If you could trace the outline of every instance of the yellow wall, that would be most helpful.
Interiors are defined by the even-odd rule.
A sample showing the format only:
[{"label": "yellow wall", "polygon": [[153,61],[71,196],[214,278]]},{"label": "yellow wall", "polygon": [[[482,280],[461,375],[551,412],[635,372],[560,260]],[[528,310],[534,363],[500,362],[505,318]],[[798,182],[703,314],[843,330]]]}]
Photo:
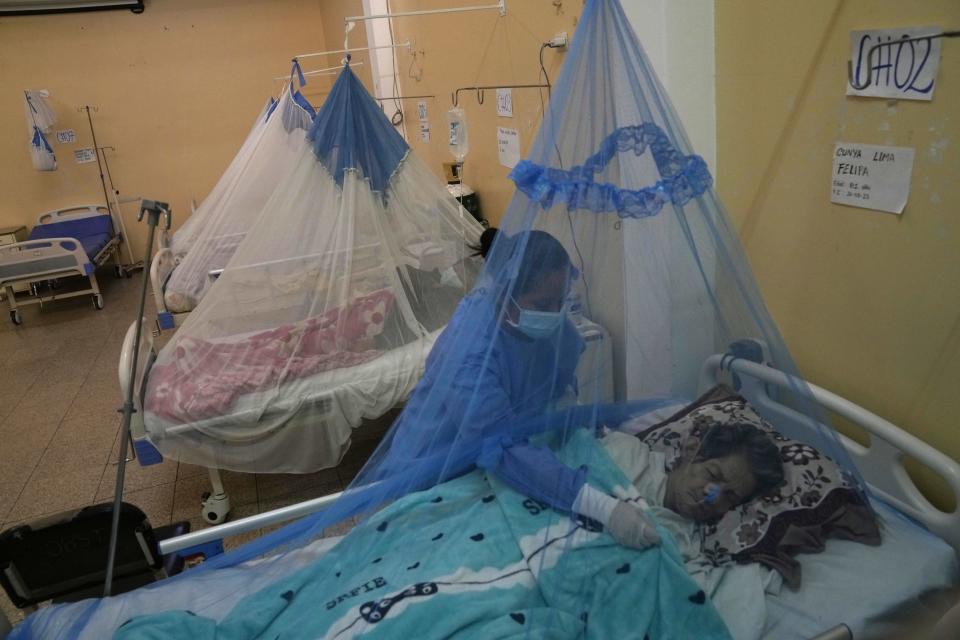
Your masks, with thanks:
[{"label": "yellow wall", "polygon": [[[103,201],[96,164],[76,165],[72,149],[93,145],[84,115],[75,110],[82,104],[96,105],[100,110],[94,114],[98,143],[116,148],[109,158],[114,180],[124,196],[140,195],[171,202],[176,225],[188,216],[190,199],[202,200],[234,156],[269,94],[277,94],[283,85],[270,79],[288,71],[292,54],[325,49],[323,4],[312,0],[204,0],[167,0],[149,3],[142,15],[121,11],[0,18],[0,208],[0,226],[21,223],[31,226],[40,212],[62,206]],[[78,135],[76,145],[53,144],[60,165],[56,172],[44,173],[33,170],[28,150],[21,90],[47,88],[60,121],[56,129],[74,128]],[[128,205],[124,214],[136,256],[140,256],[145,241],[144,224],[136,222],[136,205]],[[304,92],[312,95],[330,84],[330,78],[312,80]]]},{"label": "yellow wall", "polygon": [[[716,3],[718,188],[737,226],[768,305],[802,371],[810,379],[835,390],[905,428],[956,459],[960,459],[960,439],[957,435],[956,401],[960,385],[960,221],[956,207],[960,195],[960,41],[944,41],[935,97],[931,103],[845,97],[845,82],[850,30],[932,25],[955,29],[960,23],[960,5],[954,0],[928,0],[922,3],[881,0],[798,2],[791,0],[726,0]],[[902,216],[830,204],[832,146],[838,141],[913,147],[916,151],[909,202]],[[943,504],[946,492],[932,491]]]},{"label": "yellow wall", "polygon": [[[439,15],[394,19],[395,41],[401,42],[411,39],[419,53],[412,69],[414,75],[423,71],[419,81],[410,76],[411,56],[404,51],[397,52],[402,95],[434,94],[436,99],[427,101],[431,138],[429,143],[421,142],[415,100],[404,103],[408,140],[412,148],[439,177],[443,177],[442,163],[454,160],[447,148],[446,113],[452,106],[450,95],[455,88],[468,85],[537,84],[540,73],[538,54],[541,43],[550,39],[556,32],[565,31],[571,36],[583,5],[582,0],[565,0],[556,7],[551,0],[509,1],[507,15],[501,18],[496,11]],[[484,104],[478,105],[474,92],[461,93],[460,106],[466,110],[469,135],[469,148],[464,171],[464,181],[478,192],[485,217],[494,225],[499,221],[513,192],[513,184],[506,178],[509,169],[499,164],[496,137],[497,126],[519,129],[522,158],[539,128],[542,112],[537,89],[518,89],[513,91],[513,118],[497,117],[495,91],[486,92]],[[494,3],[471,0],[391,0],[391,10],[396,12]],[[555,81],[565,54],[553,49],[544,52],[544,61],[551,79]]]}]

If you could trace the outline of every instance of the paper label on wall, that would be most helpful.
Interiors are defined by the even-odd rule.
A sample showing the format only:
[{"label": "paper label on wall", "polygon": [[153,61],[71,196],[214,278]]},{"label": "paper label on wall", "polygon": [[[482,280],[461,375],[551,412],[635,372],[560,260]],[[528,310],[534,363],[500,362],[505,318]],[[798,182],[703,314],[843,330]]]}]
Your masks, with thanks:
[{"label": "paper label on wall", "polygon": [[423,100],[419,100],[417,104],[417,110],[418,118],[420,122],[426,122],[428,119],[428,114],[426,102]]},{"label": "paper label on wall", "polygon": [[914,155],[914,149],[908,148],[837,142],[835,146],[833,161],[831,201],[835,203],[901,214],[908,200]]},{"label": "paper label on wall", "polygon": [[83,148],[74,150],[74,156],[77,163],[80,164],[88,163],[96,161],[96,155],[93,148]]},{"label": "paper label on wall", "polygon": [[429,123],[424,122],[419,125],[420,134],[420,138],[422,142],[430,142],[430,127]]},{"label": "paper label on wall", "polygon": [[497,139],[500,164],[508,168],[512,168],[520,161],[520,152],[519,133],[517,129],[497,127]]},{"label": "paper label on wall", "polygon": [[[871,83],[860,91],[847,82],[847,95],[914,100],[932,100],[940,58],[941,38],[927,38],[911,42],[896,42],[904,38],[923,36],[943,32],[939,27],[910,27],[894,29],[859,31],[851,31],[851,55],[853,79],[858,85],[866,82],[868,73],[872,70]],[[881,46],[875,50],[872,57],[867,56],[872,46],[889,42],[895,43],[888,46]]]},{"label": "paper label on wall", "polygon": [[74,129],[67,129],[65,130],[57,131],[56,135],[58,143],[63,144],[68,144],[76,142],[76,135]]},{"label": "paper label on wall", "polygon": [[506,89],[496,89],[497,114],[498,116],[507,117],[513,117],[512,100],[512,90],[508,88]]}]

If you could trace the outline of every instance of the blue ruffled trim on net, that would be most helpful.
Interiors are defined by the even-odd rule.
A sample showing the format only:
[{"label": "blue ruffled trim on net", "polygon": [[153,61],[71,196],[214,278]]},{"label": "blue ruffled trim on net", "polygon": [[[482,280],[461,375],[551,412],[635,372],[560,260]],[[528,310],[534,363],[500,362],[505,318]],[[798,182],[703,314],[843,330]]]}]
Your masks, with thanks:
[{"label": "blue ruffled trim on net", "polygon": [[[703,159],[696,155],[685,156],[677,150],[660,127],[652,123],[619,128],[605,138],[597,152],[580,165],[567,170],[544,167],[523,159],[509,174],[517,188],[530,198],[545,208],[564,203],[571,209],[587,209],[597,213],[614,211],[621,217],[641,218],[657,215],[667,202],[680,206],[701,195],[712,186],[713,180]],[[613,184],[594,182],[595,174],[603,169],[620,153],[631,151],[638,157],[649,148],[662,178],[654,185],[635,190],[621,188]]]}]

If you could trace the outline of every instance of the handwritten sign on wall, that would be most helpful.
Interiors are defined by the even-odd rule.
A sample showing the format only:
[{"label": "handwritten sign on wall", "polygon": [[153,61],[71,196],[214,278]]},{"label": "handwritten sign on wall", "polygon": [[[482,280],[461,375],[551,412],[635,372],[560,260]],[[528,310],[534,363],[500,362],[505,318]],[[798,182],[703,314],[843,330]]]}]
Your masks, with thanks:
[{"label": "handwritten sign on wall", "polygon": [[73,151],[76,163],[81,164],[94,162],[98,159],[93,148],[80,148]]},{"label": "handwritten sign on wall", "polygon": [[[847,95],[900,99],[932,100],[940,58],[941,38],[926,38],[910,42],[902,42],[904,38],[918,37],[942,32],[939,27],[913,27],[897,29],[860,31],[851,31],[851,49],[852,73],[855,84],[862,85],[870,74],[871,83],[863,89],[856,89],[847,81]],[[877,48],[871,57],[869,53],[874,45],[891,43]]]},{"label": "handwritten sign on wall", "polygon": [[520,154],[519,133],[517,129],[511,128],[498,127],[497,130],[498,155],[500,164],[509,168],[513,168],[520,161]]},{"label": "handwritten sign on wall", "polygon": [[74,129],[68,129],[64,130],[56,131],[57,141],[60,144],[70,144],[76,142],[76,135]]},{"label": "handwritten sign on wall", "polygon": [[901,214],[908,199],[915,150],[910,148],[883,146],[839,142],[834,146],[831,201],[840,204]]}]

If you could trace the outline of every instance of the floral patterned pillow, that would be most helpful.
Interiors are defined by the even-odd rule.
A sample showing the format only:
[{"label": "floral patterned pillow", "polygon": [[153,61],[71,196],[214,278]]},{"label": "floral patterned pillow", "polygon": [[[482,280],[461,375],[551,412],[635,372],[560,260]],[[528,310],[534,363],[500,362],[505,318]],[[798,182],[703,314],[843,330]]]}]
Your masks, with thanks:
[{"label": "floral patterned pillow", "polygon": [[796,553],[821,551],[826,539],[832,537],[879,545],[879,532],[874,516],[848,475],[831,459],[811,446],[784,436],[763,420],[745,400],[725,387],[718,386],[671,418],[638,434],[652,449],[666,454],[667,469],[672,470],[679,463],[681,448],[688,438],[700,438],[709,427],[719,424],[744,423],[753,425],[768,433],[779,449],[786,479],[781,486],[728,512],[720,520],[701,526],[703,557],[716,566],[737,562],[760,562],[779,571],[790,587],[800,587],[800,565],[793,557]]}]

